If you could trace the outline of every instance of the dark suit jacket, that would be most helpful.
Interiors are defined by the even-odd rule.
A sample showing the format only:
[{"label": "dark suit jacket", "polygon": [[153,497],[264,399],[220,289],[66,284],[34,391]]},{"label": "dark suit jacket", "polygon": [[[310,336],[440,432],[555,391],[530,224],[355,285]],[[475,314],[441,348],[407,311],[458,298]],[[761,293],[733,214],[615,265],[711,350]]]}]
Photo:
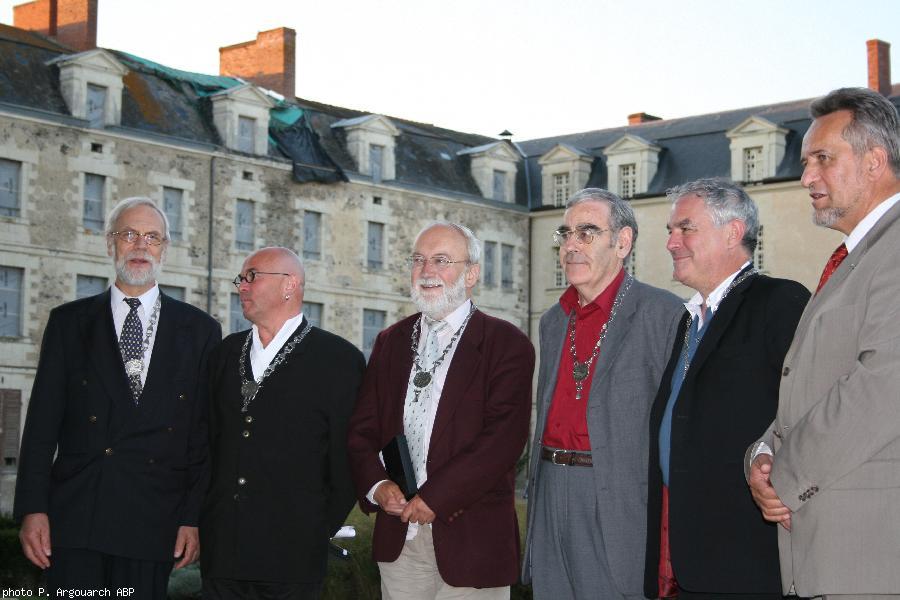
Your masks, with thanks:
[{"label": "dark suit jacket", "polygon": [[[468,587],[491,587],[511,585],[518,579],[519,537],[514,501],[515,466],[527,440],[530,416],[534,350],[526,336],[512,324],[477,311],[470,319],[452,359],[435,418],[427,460],[428,479],[418,493],[437,516],[432,528],[437,565],[442,578],[450,585]],[[376,561],[390,562],[399,558],[408,526],[364,498],[375,482],[388,478],[377,454],[403,428],[404,401],[413,360],[410,337],[418,313],[382,331],[376,340],[350,427],[349,448],[356,488],[362,510],[377,513],[373,542],[373,556]]]},{"label": "dark suit jacket", "polygon": [[[347,462],[346,443],[347,426],[365,366],[363,354],[343,338],[313,327],[305,338],[267,378],[245,413],[241,413],[239,360],[245,360],[246,373],[252,373],[248,358],[240,354],[249,331],[228,335],[210,359],[210,441],[212,477],[201,520],[201,566],[205,577],[282,582],[319,582],[325,577],[328,539],[340,528],[353,504],[355,496]],[[288,341],[296,337],[305,326],[305,319]]]},{"label": "dark suit jacket", "polygon": [[25,426],[15,495],[15,517],[42,512],[49,514],[51,539],[54,546],[91,549],[118,556],[171,562],[178,526],[196,526],[208,476],[206,418],[206,386],[202,384],[208,354],[221,337],[219,323],[200,310],[161,294],[161,309],[147,377],[139,406],[135,407],[117,343],[108,290],[102,294],[68,303],[52,310],[44,334],[39,361]]},{"label": "dark suit jacket", "polygon": [[[797,282],[758,275],[736,286],[719,306],[691,362],[673,411],[670,470],[670,548],[675,576],[682,587],[689,591],[723,593],[781,593],[775,525],[764,521],[752,498],[741,467],[746,447],[760,436],[772,419],[777,408],[782,362],[810,293]],[[645,596],[657,598],[662,480],[659,461],[658,443],[661,420],[670,394],[673,371],[678,365],[688,319],[682,319],[670,359],[651,412],[647,546],[645,576]]]}]

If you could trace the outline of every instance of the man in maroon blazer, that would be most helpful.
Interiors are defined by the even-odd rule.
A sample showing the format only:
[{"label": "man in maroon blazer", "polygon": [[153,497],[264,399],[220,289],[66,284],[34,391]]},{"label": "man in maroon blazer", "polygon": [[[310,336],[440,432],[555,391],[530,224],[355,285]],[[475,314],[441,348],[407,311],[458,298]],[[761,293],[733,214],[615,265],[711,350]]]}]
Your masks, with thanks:
[{"label": "man in maroon blazer", "polygon": [[[471,293],[480,276],[480,243],[468,228],[454,223],[435,223],[419,233],[409,262],[411,271],[411,298],[420,311],[381,332],[375,343],[349,430],[349,454],[361,509],[377,513],[372,556],[378,562],[382,580],[382,595],[385,600],[440,598],[509,598],[509,586],[519,578],[519,535],[514,503],[515,466],[528,437],[534,352],[525,334],[508,322],[485,315],[471,303]],[[378,452],[401,432],[407,439],[418,491],[408,502],[397,484],[389,479]]]}]

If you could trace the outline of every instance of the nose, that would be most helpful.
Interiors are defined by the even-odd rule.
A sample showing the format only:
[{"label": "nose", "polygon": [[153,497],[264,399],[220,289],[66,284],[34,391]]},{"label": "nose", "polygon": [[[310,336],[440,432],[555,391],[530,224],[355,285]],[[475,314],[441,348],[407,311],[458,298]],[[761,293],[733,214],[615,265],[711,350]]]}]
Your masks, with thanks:
[{"label": "nose", "polygon": [[803,172],[801,176],[801,185],[808,188],[818,177],[818,172],[811,163],[807,163],[804,167]]},{"label": "nose", "polygon": [[671,253],[672,252],[681,246],[681,234],[677,230],[673,230],[669,232],[667,241],[666,246],[667,250]]},{"label": "nose", "polygon": [[568,252],[572,250],[576,250],[580,244],[577,239],[577,235],[572,231],[570,234],[564,241],[560,248],[564,253]]},{"label": "nose", "polygon": [[425,260],[419,272],[420,277],[429,278],[432,276],[437,274],[438,270],[434,263],[430,260]]},{"label": "nose", "polygon": [[138,235],[132,244],[136,248],[147,248],[148,246],[146,239],[143,235]]},{"label": "nose", "polygon": [[239,292],[242,292],[250,289],[250,283],[245,279],[241,279],[239,284],[238,287]]}]

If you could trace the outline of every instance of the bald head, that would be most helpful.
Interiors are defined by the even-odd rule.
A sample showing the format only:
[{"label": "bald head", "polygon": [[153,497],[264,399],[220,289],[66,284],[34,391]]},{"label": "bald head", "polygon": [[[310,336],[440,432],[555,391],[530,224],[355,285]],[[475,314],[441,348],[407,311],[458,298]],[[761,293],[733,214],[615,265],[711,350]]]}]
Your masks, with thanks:
[{"label": "bald head", "polygon": [[281,247],[270,247],[261,249],[249,255],[243,264],[242,273],[245,277],[251,271],[256,273],[252,282],[242,281],[238,289],[245,318],[260,327],[276,333],[285,321],[301,313],[304,292],[305,274],[302,262],[292,250]]},{"label": "bald head", "polygon": [[277,267],[277,271],[289,274],[298,278],[301,288],[305,282],[305,270],[301,260],[297,254],[291,249],[283,247],[267,247],[256,251],[246,258],[245,264],[249,262],[253,259],[258,258]]}]

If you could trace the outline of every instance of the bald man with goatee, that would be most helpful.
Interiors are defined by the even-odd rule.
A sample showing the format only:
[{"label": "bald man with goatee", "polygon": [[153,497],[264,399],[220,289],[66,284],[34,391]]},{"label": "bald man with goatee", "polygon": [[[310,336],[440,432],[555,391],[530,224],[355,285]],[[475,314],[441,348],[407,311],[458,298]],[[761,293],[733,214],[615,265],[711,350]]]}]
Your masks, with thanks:
[{"label": "bald man with goatee", "polygon": [[248,256],[234,282],[239,292],[243,314],[253,328],[227,336],[211,358],[210,393],[210,443],[212,478],[201,520],[203,595],[206,599],[269,598],[308,600],[318,598],[326,570],[328,540],[344,522],[354,498],[346,451],[347,426],[365,365],[362,353],[344,339],[312,326],[302,313],[305,272],[295,252],[285,248],[264,248]]}]

